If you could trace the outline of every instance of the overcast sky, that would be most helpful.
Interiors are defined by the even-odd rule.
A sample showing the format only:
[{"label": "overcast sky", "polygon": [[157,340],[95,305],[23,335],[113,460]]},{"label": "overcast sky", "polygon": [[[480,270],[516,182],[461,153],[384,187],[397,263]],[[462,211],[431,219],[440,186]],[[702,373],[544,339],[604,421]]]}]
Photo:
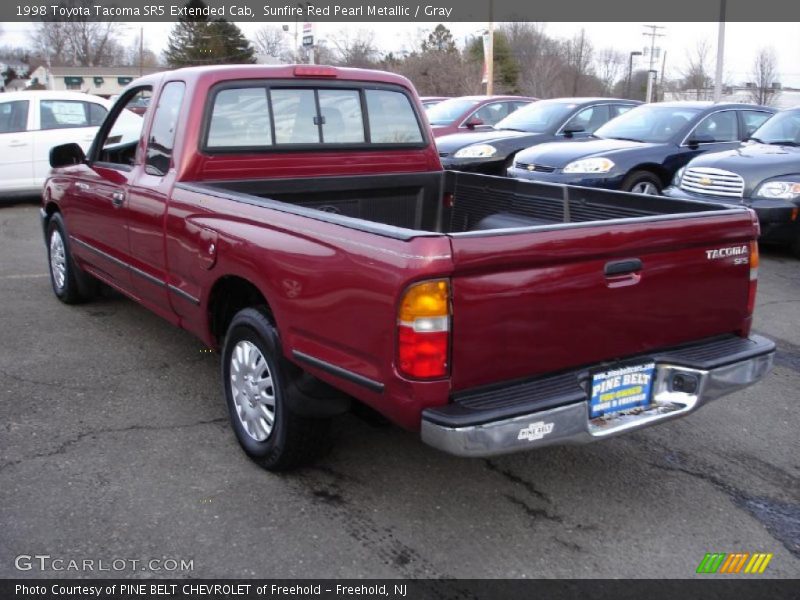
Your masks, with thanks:
[{"label": "overcast sky", "polygon": [[[781,82],[786,86],[800,87],[800,23],[728,23],[726,27],[725,62],[725,82],[739,83],[751,79],[752,63],[760,47],[771,46],[776,52]],[[666,52],[667,77],[678,77],[687,61],[687,52],[692,52],[700,40],[708,40],[712,47],[709,63],[713,73],[716,50],[718,23],[656,23],[666,28],[659,32],[666,34],[655,42]],[[596,49],[612,47],[627,55],[630,51],[640,51],[649,44],[649,38],[644,36],[644,23],[548,23],[543,25],[548,34],[560,37],[570,37],[584,27]],[[346,27],[352,36],[362,29],[375,31],[375,41],[383,52],[413,50],[420,31],[432,29],[437,23],[321,23],[315,24],[317,39],[335,35]],[[31,25],[24,23],[1,23],[0,44],[22,45],[28,43]],[[172,24],[168,23],[146,23],[144,27],[145,44],[158,53],[164,49]],[[447,23],[459,45],[484,27],[484,23]],[[266,23],[237,23],[249,37]],[[142,24],[127,23],[126,32],[132,43]],[[288,43],[293,41],[295,21],[289,21]],[[646,58],[637,65],[646,69],[650,65]]]}]

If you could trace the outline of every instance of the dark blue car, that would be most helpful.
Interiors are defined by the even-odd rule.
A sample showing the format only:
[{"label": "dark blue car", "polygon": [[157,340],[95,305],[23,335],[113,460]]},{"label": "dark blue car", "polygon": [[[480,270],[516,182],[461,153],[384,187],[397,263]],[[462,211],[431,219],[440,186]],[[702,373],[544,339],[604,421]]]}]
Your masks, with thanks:
[{"label": "dark blue car", "polygon": [[519,152],[507,173],[512,177],[550,182],[621,190],[646,194],[659,194],[670,182],[676,172],[698,154],[734,149],[775,112],[773,108],[743,104],[714,104],[707,102],[667,102],[639,106],[599,128],[592,137],[583,142],[542,144]]}]

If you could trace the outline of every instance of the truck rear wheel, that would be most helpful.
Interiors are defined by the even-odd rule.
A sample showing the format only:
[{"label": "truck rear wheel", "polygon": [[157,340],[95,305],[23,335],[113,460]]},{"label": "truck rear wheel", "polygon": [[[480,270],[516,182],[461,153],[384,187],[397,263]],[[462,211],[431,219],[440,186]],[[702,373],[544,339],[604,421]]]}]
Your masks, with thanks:
[{"label": "truck rear wheel", "polygon": [[265,315],[257,309],[247,307],[235,315],[228,329],[222,353],[222,381],[232,426],[239,443],[247,455],[265,469],[272,471],[286,470],[309,463],[323,454],[329,446],[330,419],[300,417],[289,409],[286,398],[291,370],[282,356],[277,332]]},{"label": "truck rear wheel", "polygon": [[47,244],[50,280],[53,290],[58,299],[67,304],[74,304],[88,300],[96,293],[97,281],[91,276],[80,269],[75,263],[70,251],[70,247],[63,219],[60,213],[56,212],[49,219],[47,230]]}]

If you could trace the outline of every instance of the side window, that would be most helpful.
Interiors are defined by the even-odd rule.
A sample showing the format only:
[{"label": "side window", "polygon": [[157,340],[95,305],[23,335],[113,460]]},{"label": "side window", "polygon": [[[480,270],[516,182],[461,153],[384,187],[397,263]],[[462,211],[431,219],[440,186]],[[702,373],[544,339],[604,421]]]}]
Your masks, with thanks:
[{"label": "side window", "polygon": [[311,89],[298,89],[271,89],[271,96],[273,112],[275,123],[275,144],[315,144],[320,142],[320,134],[316,107],[315,92]]},{"label": "side window", "polygon": [[40,100],[40,129],[44,130],[77,127],[89,127],[89,122],[85,102],[81,101],[49,100]]},{"label": "side window", "polygon": [[744,127],[743,138],[747,138],[753,134],[764,122],[772,116],[770,113],[758,111],[743,110],[741,113],[743,119]]},{"label": "side window", "polygon": [[319,90],[318,94],[320,110],[322,121],[323,143],[365,143],[365,137],[360,99],[360,93],[356,90]]},{"label": "side window", "polygon": [[407,96],[399,92],[384,90],[365,90],[367,105],[371,143],[419,143],[423,141],[422,133],[414,112]]},{"label": "side window", "polygon": [[617,116],[624,114],[630,110],[635,107],[632,105],[614,105],[613,108],[611,118],[615,118]]},{"label": "side window", "polygon": [[730,110],[716,113],[710,115],[701,121],[690,135],[689,139],[697,143],[714,143],[738,141],[738,131],[736,113],[735,111]]},{"label": "side window", "polygon": [[142,132],[144,122],[142,117],[130,110],[131,105],[140,101],[145,94],[149,96],[151,89],[147,86],[125,96],[125,102],[116,115],[109,129],[105,129],[105,135],[96,146],[98,154],[94,158],[101,162],[113,165],[119,165],[126,169],[134,163],[137,148]]},{"label": "side window", "polygon": [[510,112],[513,112],[530,104],[530,102],[521,102],[517,101],[512,103],[512,107]]},{"label": "side window", "polygon": [[186,85],[182,82],[170,82],[165,85],[160,95],[154,116],[147,149],[145,164],[160,174],[164,174],[169,170],[173,147],[178,121],[178,117]]},{"label": "side window", "polygon": [[224,89],[216,95],[207,135],[207,146],[215,147],[272,146],[271,128],[266,89],[259,87]]},{"label": "side window", "polygon": [[90,126],[100,126],[104,120],[106,116],[108,111],[103,105],[91,103],[87,103],[89,119]]},{"label": "side window", "polygon": [[26,131],[29,106],[29,100],[20,101],[0,102],[0,133],[10,133]]},{"label": "side window", "polygon": [[496,102],[498,103],[487,104],[474,113],[471,118],[475,117],[479,119],[486,125],[493,125],[503,118],[508,115],[508,104],[504,102]]},{"label": "side window", "polygon": [[592,133],[609,120],[609,105],[596,105],[582,110],[569,120],[567,124],[564,126],[563,130],[579,131],[581,132]]}]

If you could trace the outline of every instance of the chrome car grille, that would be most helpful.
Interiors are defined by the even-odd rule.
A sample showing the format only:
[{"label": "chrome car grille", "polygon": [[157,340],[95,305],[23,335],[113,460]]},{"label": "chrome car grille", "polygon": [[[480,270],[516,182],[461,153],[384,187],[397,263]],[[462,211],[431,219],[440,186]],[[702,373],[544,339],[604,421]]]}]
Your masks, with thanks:
[{"label": "chrome car grille", "polygon": [[526,170],[530,172],[540,172],[551,173],[555,171],[555,167],[552,167],[543,165],[526,163],[520,162],[516,162],[515,167],[522,170]]},{"label": "chrome car grille", "polygon": [[679,187],[685,191],[714,196],[735,197],[742,198],[744,190],[744,179],[735,173],[719,169],[706,167],[686,168],[681,180]]}]

